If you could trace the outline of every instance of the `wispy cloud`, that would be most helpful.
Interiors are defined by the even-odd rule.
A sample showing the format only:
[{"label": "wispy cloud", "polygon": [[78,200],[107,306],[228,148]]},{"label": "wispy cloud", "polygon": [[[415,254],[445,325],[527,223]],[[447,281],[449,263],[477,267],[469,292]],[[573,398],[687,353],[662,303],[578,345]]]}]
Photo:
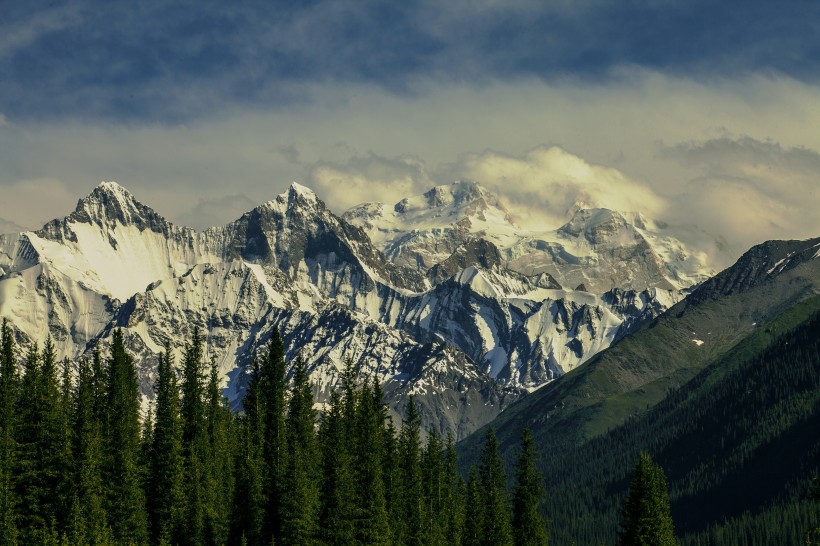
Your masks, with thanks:
[{"label": "wispy cloud", "polygon": [[805,238],[817,236],[820,217],[820,152],[802,147],[785,147],[773,140],[762,141],[747,137],[731,138],[726,137],[700,142],[688,142],[664,149],[662,154],[680,161],[693,170],[694,176],[679,199],[680,208],[695,222],[718,233],[728,233],[736,240],[748,245],[765,239],[784,238]]},{"label": "wispy cloud", "polygon": [[[284,110],[226,107],[217,114],[181,125],[148,123],[126,124],[108,120],[11,121],[0,127],[0,216],[25,226],[65,214],[100,180],[117,180],[174,222],[189,223],[194,214],[204,218],[197,227],[234,221],[244,200],[222,201],[226,195],[244,195],[255,204],[273,198],[295,180],[311,186],[338,212],[361,201],[395,202],[400,197],[460,178],[471,178],[494,189],[536,221],[557,224],[577,198],[605,206],[638,210],[673,224],[695,224],[725,238],[732,258],[761,239],[808,236],[815,225],[810,208],[820,209],[813,184],[820,147],[820,88],[788,78],[753,77],[705,82],[636,70],[607,84],[570,80],[554,84],[533,80],[481,85],[427,83],[423,97],[400,95],[366,85],[312,86],[305,101]],[[19,190],[30,180],[57,180],[63,188],[42,200]]]}]

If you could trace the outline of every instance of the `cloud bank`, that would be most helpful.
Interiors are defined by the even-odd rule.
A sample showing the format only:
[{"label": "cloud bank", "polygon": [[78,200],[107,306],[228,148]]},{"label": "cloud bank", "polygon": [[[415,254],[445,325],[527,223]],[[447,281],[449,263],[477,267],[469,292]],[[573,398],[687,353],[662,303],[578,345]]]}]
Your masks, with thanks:
[{"label": "cloud bank", "polygon": [[95,0],[37,1],[5,4],[0,27],[0,73],[9,75],[0,87],[0,103],[10,119],[105,119],[167,123],[188,122],[230,104],[284,108],[303,102],[306,88],[316,84],[363,84],[408,97],[423,93],[420,83],[484,85],[491,82],[530,79],[552,82],[568,77],[588,81],[617,80],[624,66],[681,76],[738,78],[750,74],[770,74],[816,83],[820,74],[817,38],[820,33],[820,3],[803,0],[786,0],[775,3],[764,0],[683,0],[604,2],[596,0],[536,2],[529,0],[467,2],[423,0],[380,2],[356,0],[320,0],[308,2],[202,0],[194,4],[148,0],[139,3]]}]

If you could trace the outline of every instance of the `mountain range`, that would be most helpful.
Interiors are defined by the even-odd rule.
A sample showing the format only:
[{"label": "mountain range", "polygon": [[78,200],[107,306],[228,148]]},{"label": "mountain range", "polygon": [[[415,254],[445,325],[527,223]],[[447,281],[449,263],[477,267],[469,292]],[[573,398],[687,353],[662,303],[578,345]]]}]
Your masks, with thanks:
[{"label": "mountain range", "polygon": [[400,415],[408,395],[415,394],[425,425],[461,438],[493,419],[513,402],[570,371],[663,313],[713,274],[704,255],[691,252],[662,225],[637,213],[595,209],[570,210],[564,226],[533,231],[520,228],[501,200],[474,182],[462,181],[403,199],[391,207],[378,203],[363,204],[337,216],[310,189],[295,183],[285,192],[226,225],[199,231],[172,224],[117,183],[104,182],[79,201],[73,212],[34,231],[0,236],[0,316],[9,319],[21,348],[50,334],[60,355],[76,358],[107,347],[114,328],[122,328],[129,349],[136,355],[144,404],[151,398],[157,356],[166,346],[177,354],[197,327],[204,336],[207,352],[224,378],[224,394],[239,408],[252,356],[262,350],[274,327],[280,330],[290,361],[301,357],[307,365],[318,405],[325,403],[346,361],[354,363],[360,376],[380,379],[393,415]]},{"label": "mountain range", "polygon": [[[682,544],[799,544],[817,520],[809,498],[810,479],[820,473],[820,337],[820,242],[820,238],[803,241],[770,241],[751,248],[732,266],[696,287],[690,294],[653,321],[578,367],[509,407],[488,425],[497,433],[503,459],[513,461],[523,429],[530,429],[541,454],[538,465],[546,479],[547,500],[545,510],[557,533],[552,537],[557,543],[598,544],[616,541],[619,513],[629,485],[629,471],[641,450],[649,453],[667,472],[673,515]],[[458,445],[467,465],[478,458],[486,431],[479,430]]]}]

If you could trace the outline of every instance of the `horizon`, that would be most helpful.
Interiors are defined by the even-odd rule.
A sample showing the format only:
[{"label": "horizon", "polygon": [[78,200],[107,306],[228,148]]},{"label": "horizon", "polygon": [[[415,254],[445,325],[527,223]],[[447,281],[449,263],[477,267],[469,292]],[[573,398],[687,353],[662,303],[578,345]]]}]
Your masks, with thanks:
[{"label": "horizon", "polygon": [[608,6],[594,2],[434,3],[421,1],[401,6],[380,6],[347,1],[319,1],[307,6],[251,2],[237,7],[206,2],[195,11],[151,1],[136,8],[125,3],[72,0],[7,8],[0,45],[0,65],[8,76],[0,85],[0,229],[35,228],[64,213],[99,180],[117,180],[171,221],[199,229],[226,223],[254,205],[281,193],[292,180],[310,187],[337,213],[364,201],[392,202],[462,178],[474,180],[503,198],[522,215],[544,216],[556,222],[574,202],[639,213],[673,225],[691,224],[723,240],[731,258],[762,240],[811,238],[820,219],[818,180],[820,176],[820,63],[817,56],[820,5],[800,0],[774,5],[764,2],[638,2]]}]

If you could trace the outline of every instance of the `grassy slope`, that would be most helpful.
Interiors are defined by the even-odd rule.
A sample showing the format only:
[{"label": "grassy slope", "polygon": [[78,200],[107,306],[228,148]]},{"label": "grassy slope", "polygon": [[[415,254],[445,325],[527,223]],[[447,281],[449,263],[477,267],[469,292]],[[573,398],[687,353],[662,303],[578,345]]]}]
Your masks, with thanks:
[{"label": "grassy slope", "polygon": [[[651,410],[617,428],[578,447],[544,454],[541,462],[549,494],[545,509],[553,522],[554,544],[565,544],[572,538],[579,544],[611,543],[614,539],[620,509],[628,484],[628,474],[639,450],[649,451],[668,473],[673,512],[680,534],[699,535],[705,545],[716,527],[751,533],[737,542],[743,544],[798,543],[813,511],[804,500],[809,477],[817,472],[820,459],[820,353],[820,297],[812,298],[795,306],[763,328],[759,328],[712,365]],[[770,535],[754,542],[754,527]],[[713,544],[733,543],[725,536]]]},{"label": "grassy slope", "polygon": [[[820,260],[809,259],[820,239],[809,241],[770,242],[753,248],[732,267],[709,281],[646,328],[625,338],[587,363],[531,394],[509,408],[490,424],[499,438],[502,455],[508,461],[512,459],[523,428],[529,426],[542,453],[566,450],[623,423],[626,419],[645,412],[663,399],[670,389],[683,385],[703,369],[717,360],[746,336],[796,304],[817,293],[820,286]],[[481,429],[459,444],[462,460],[469,464],[475,460],[486,432]],[[791,254],[806,255],[806,259],[794,267],[772,277],[767,274],[773,265]],[[705,343],[699,347],[692,339],[701,339]]]}]

